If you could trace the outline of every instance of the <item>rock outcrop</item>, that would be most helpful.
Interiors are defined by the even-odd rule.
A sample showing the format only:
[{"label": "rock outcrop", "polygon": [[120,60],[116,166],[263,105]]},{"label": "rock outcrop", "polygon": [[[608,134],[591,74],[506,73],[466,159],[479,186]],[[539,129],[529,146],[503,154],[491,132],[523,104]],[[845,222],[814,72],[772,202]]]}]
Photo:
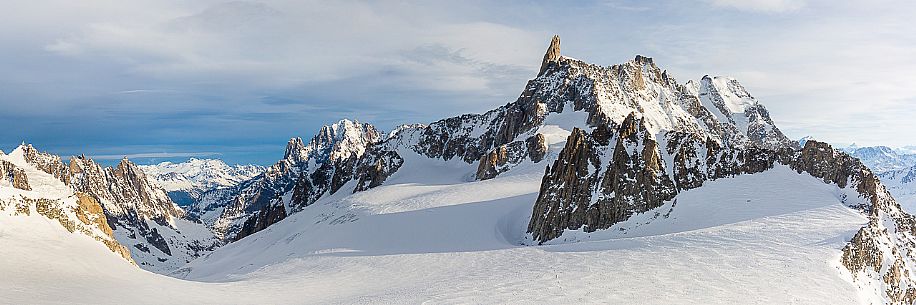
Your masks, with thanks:
[{"label": "rock outcrop", "polygon": [[668,132],[660,134],[666,145],[662,146],[649,131],[641,116],[632,112],[615,130],[609,127],[595,127],[591,133],[577,129],[571,134],[557,159],[546,171],[528,228],[534,240],[541,243],[557,238],[566,230],[583,230],[587,232],[610,228],[614,224],[625,220],[634,214],[651,210],[674,198],[679,192],[701,186],[704,181],[733,176],[739,174],[760,172],[771,168],[780,158],[776,152],[752,146],[735,148],[722,146],[716,141],[700,139],[697,135],[678,132]]},{"label": "rock outcrop", "polygon": [[[86,235],[100,242],[113,252],[130,262],[135,263],[128,249],[116,240],[103,209],[98,201],[90,195],[70,189],[64,182],[57,180],[60,175],[55,175],[45,172],[49,167],[37,167],[30,163],[36,160],[36,156],[49,157],[50,155],[37,152],[33,147],[24,145],[18,148],[10,155],[0,154],[0,172],[4,178],[9,176],[12,182],[8,184],[0,183],[0,189],[9,188],[0,193],[0,214],[19,216],[43,217],[54,221],[70,233]],[[56,160],[53,158],[41,158],[45,160]],[[36,186],[35,191],[29,186]]]},{"label": "rock outcrop", "polygon": [[538,74],[539,76],[543,74],[551,63],[556,63],[560,58],[560,38],[558,35],[554,35],[551,40],[550,44],[544,57]]},{"label": "rock outcrop", "polygon": [[104,167],[85,156],[74,156],[66,163],[58,156],[39,151],[30,145],[22,145],[18,150],[22,152],[25,162],[39,170],[58,179],[67,187],[81,196],[79,202],[89,204],[85,197],[90,197],[101,206],[105,216],[105,223],[109,226],[118,242],[130,249],[132,258],[140,267],[157,272],[167,272],[217,248],[222,244],[201,224],[185,218],[185,212],[171,200],[163,189],[151,181],[139,167],[125,158],[114,167]]},{"label": "rock outcrop", "polygon": [[242,226],[238,233],[234,236],[234,240],[238,240],[245,237],[262,230],[275,223],[285,218],[288,215],[283,204],[270,204],[259,210],[257,214],[252,217],[248,218]]},{"label": "rock outcrop", "polygon": [[[334,124],[322,127],[308,143],[304,143],[301,138],[292,138],[287,145],[284,158],[254,178],[229,189],[221,189],[203,194],[196,208],[203,221],[213,228],[217,235],[226,240],[237,240],[261,230],[285,218],[287,214],[296,212],[315,202],[324,195],[337,192],[347,182],[362,177],[367,185],[381,181],[371,182],[388,176],[381,171],[393,163],[383,156],[376,156],[372,165],[380,165],[375,167],[360,163],[368,150],[381,140],[382,135],[374,126],[356,121],[342,120]],[[358,174],[357,169],[365,170]]]},{"label": "rock outcrop", "polygon": [[482,156],[478,164],[476,175],[476,180],[485,180],[493,178],[499,174],[508,170],[527,159],[533,162],[540,162],[546,156],[547,148],[545,138],[542,134],[537,134],[522,141],[516,141],[498,146],[486,154]]},{"label": "rock outcrop", "polygon": [[23,190],[32,190],[28,182],[28,178],[24,170],[5,160],[0,160],[0,179],[9,183],[12,187]]},{"label": "rock outcrop", "polygon": [[849,271],[860,286],[864,286],[867,292],[874,293],[889,304],[914,304],[916,298],[916,217],[905,212],[881,183],[879,178],[859,160],[824,143],[815,141],[808,141],[792,166],[797,170],[821,178],[827,183],[835,184],[846,192],[845,200],[847,205],[862,210],[869,218],[868,224],[857,232],[843,249],[841,263]]},{"label": "rock outcrop", "polygon": [[42,171],[50,174],[57,178],[64,183],[69,185],[70,181],[70,172],[66,164],[62,160],[60,156],[38,151],[30,144],[24,144],[20,146],[22,150],[26,162],[35,166]]}]

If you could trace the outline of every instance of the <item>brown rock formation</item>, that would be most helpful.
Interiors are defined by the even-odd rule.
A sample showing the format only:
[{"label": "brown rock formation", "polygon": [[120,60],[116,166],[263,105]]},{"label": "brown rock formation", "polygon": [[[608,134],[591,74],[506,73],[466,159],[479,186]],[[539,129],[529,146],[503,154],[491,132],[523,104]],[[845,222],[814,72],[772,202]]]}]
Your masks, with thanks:
[{"label": "brown rock formation", "polygon": [[22,146],[23,147],[23,155],[26,161],[41,170],[57,178],[69,186],[71,175],[69,169],[59,156],[39,151],[30,144]]},{"label": "brown rock formation", "polygon": [[523,162],[526,158],[534,162],[538,162],[542,160],[546,154],[546,140],[543,135],[539,134],[527,138],[525,141],[516,141],[498,146],[480,158],[476,175],[476,180],[485,180],[494,178],[499,174],[509,170],[513,166]]},{"label": "brown rock formation", "polygon": [[916,247],[916,217],[903,211],[899,205],[871,171],[858,160],[843,152],[834,149],[828,144],[811,140],[807,142],[791,166],[798,171],[807,173],[843,188],[853,188],[858,195],[856,198],[844,197],[846,205],[866,211],[870,222],[858,231],[844,248],[841,262],[853,275],[856,280],[864,280],[864,283],[872,283],[876,280],[882,282],[884,287],[883,296],[891,304],[916,304],[916,274],[912,274],[908,271],[916,269],[916,255],[913,251]]},{"label": "brown rock formation", "polygon": [[0,160],[0,179],[6,180],[15,188],[23,190],[31,190],[28,180],[28,178],[24,170],[7,161]]},{"label": "brown rock formation", "polygon": [[[566,229],[575,230],[582,229],[588,232],[609,228],[614,224],[625,220],[634,214],[651,210],[674,198],[678,192],[702,186],[703,182],[744,173],[756,173],[772,168],[775,162],[781,160],[779,153],[751,146],[735,148],[723,147],[718,142],[708,139],[702,139],[692,133],[670,132],[661,134],[667,144],[663,148],[648,131],[644,122],[636,113],[632,113],[615,129],[597,126],[590,135],[578,129],[570,135],[558,158],[545,174],[528,229],[536,241],[542,243],[558,237]],[[670,155],[674,164],[665,164],[661,155]]]},{"label": "brown rock formation", "polygon": [[551,40],[550,44],[545,54],[538,74],[539,76],[543,74],[551,63],[556,63],[560,58],[560,38],[558,35],[554,35]]},{"label": "brown rock formation", "polygon": [[242,226],[240,230],[234,238],[234,240],[238,240],[262,230],[275,223],[285,218],[287,214],[281,199],[277,197],[276,201],[262,209],[253,217],[248,218]]},{"label": "brown rock formation", "polygon": [[534,211],[528,227],[528,232],[532,232],[537,240],[546,241],[557,237],[567,228],[579,228],[586,223],[587,214],[591,214],[584,208],[576,208],[582,205],[587,207],[598,176],[598,171],[592,170],[601,166],[592,136],[580,129],[575,128],[568,138],[566,144],[555,162],[546,168],[539,195],[534,207]]}]

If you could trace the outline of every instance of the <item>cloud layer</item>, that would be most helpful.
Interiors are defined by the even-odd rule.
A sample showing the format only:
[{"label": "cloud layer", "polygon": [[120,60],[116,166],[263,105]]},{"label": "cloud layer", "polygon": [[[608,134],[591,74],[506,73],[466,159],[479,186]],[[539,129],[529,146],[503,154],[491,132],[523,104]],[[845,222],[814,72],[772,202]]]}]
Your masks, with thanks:
[{"label": "cloud layer", "polygon": [[909,72],[916,68],[916,35],[910,30],[916,5],[901,1],[859,1],[715,0],[643,2],[606,0],[568,3],[393,1],[167,1],[45,0],[9,3],[0,15],[0,139],[0,145],[11,148],[24,140],[61,154],[125,155],[152,152],[220,151],[229,162],[269,163],[279,158],[287,138],[310,135],[322,125],[348,116],[389,128],[401,123],[424,122],[465,112],[481,112],[515,99],[536,70],[550,35],[563,35],[564,54],[605,65],[622,62],[637,54],[650,55],[682,81],[708,74],[734,75],[770,109],[778,124],[792,136],[810,135],[832,142],[896,145],[915,144],[906,134],[916,134],[912,118],[916,113],[916,75]]}]

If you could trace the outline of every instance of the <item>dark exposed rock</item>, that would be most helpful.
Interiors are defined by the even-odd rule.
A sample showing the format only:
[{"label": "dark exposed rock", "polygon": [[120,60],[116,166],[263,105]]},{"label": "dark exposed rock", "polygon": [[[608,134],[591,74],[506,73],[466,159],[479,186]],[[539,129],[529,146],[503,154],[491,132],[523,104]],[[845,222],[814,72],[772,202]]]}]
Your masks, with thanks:
[{"label": "dark exposed rock", "polygon": [[[139,167],[125,158],[114,167],[104,167],[83,155],[70,158],[69,164],[63,163],[58,156],[38,151],[30,145],[22,145],[24,160],[37,168],[56,177],[77,193],[79,208],[88,211],[96,211],[81,216],[77,213],[80,222],[97,226],[104,232],[111,232],[121,240],[132,240],[129,244],[145,243],[148,249],[157,248],[161,253],[144,252],[137,248],[133,255],[135,260],[148,262],[140,265],[151,268],[161,268],[149,262],[163,261],[161,256],[182,256],[181,260],[165,260],[170,261],[186,261],[204,254],[220,246],[220,242],[214,238],[184,236],[173,224],[174,220],[184,218],[185,214],[182,209],[175,205],[163,189],[151,181]],[[115,252],[128,251],[114,240],[100,239]],[[104,216],[86,216],[99,214]],[[53,213],[53,209],[45,212]]]},{"label": "dark exposed rock", "polygon": [[[565,229],[591,231],[608,228],[638,212],[647,211],[674,197],[680,191],[699,187],[706,181],[741,174],[765,171],[778,163],[811,175],[854,194],[842,197],[846,205],[865,211],[870,220],[843,249],[842,264],[867,286],[876,281],[882,285],[878,291],[892,304],[912,304],[916,299],[916,275],[909,273],[916,265],[911,249],[916,248],[916,217],[904,212],[871,171],[858,160],[821,142],[808,141],[803,149],[795,150],[789,145],[774,150],[756,146],[731,146],[683,132],[663,133],[665,147],[659,149],[658,142],[645,134],[638,121],[631,116],[608,137],[607,128],[595,128],[591,135],[578,129],[571,134],[557,160],[546,171],[528,229],[536,241],[542,243],[560,236]],[[665,164],[664,154],[670,155],[671,164]]]},{"label": "dark exposed rock", "polygon": [[[380,173],[369,173],[372,167],[363,165],[363,155],[381,139],[381,134],[372,125],[348,120],[342,120],[334,124],[322,127],[316,135],[306,144],[299,138],[293,138],[289,142],[283,159],[267,169],[263,174],[230,190],[220,190],[212,194],[202,194],[216,202],[228,202],[213,226],[219,235],[228,240],[238,240],[285,218],[286,214],[296,212],[310,205],[326,194],[334,194],[350,181],[364,176],[368,187],[372,175],[379,185],[387,176]],[[277,207],[278,199],[289,193],[289,211]],[[212,209],[217,209],[219,205],[213,205]]]},{"label": "dark exposed rock", "polygon": [[584,131],[579,129],[574,129],[568,138],[566,144],[553,165],[546,168],[546,172],[541,184],[540,192],[534,207],[534,212],[528,227],[528,231],[534,234],[536,239],[544,241],[552,239],[560,235],[565,228],[579,228],[586,223],[587,212],[585,208],[578,208],[580,204],[590,202],[592,192],[598,178],[597,168],[601,166],[599,158],[594,146],[593,138]]},{"label": "dark exposed rock", "polygon": [[844,188],[853,189],[858,196],[854,198],[845,197],[846,205],[860,209],[867,213],[869,220],[868,224],[859,230],[844,248],[841,262],[853,275],[856,280],[862,280],[866,283],[882,282],[883,290],[883,297],[891,304],[914,304],[916,300],[916,274],[909,273],[916,265],[912,249],[916,248],[916,217],[905,212],[880,182],[877,176],[859,160],[833,148],[825,143],[808,140],[792,166],[799,172],[804,172]]},{"label": "dark exposed rock", "polygon": [[[634,214],[651,210],[674,198],[678,192],[702,186],[705,181],[728,177],[740,174],[761,172],[773,167],[775,163],[783,159],[778,152],[754,146],[726,147],[710,139],[703,139],[693,133],[675,132],[662,133],[666,144],[663,148],[648,130],[640,116],[632,112],[613,132],[610,128],[596,127],[590,135],[578,129],[571,134],[558,158],[545,174],[528,229],[536,241],[542,243],[557,237],[566,229],[590,232],[609,228],[614,224],[625,220]],[[662,155],[672,156],[673,164],[666,164]]]},{"label": "dark exposed rock", "polygon": [[533,162],[540,162],[546,155],[547,151],[546,138],[541,134],[537,134],[528,138],[524,141],[516,141],[498,146],[481,157],[476,174],[476,180],[483,180],[491,179],[503,172],[507,171],[527,158]]},{"label": "dark exposed rock", "polygon": [[248,218],[242,226],[238,233],[233,239],[238,240],[262,230],[275,223],[285,218],[287,214],[281,199],[278,198],[277,201],[264,207],[253,217]]},{"label": "dark exposed rock", "polygon": [[15,188],[23,190],[31,190],[28,180],[28,178],[24,170],[7,161],[0,160],[0,179],[6,180],[11,185]]},{"label": "dark exposed rock", "polygon": [[394,151],[382,151],[368,154],[361,162],[361,164],[356,174],[357,184],[353,191],[354,192],[362,191],[382,185],[382,183],[402,166],[404,162],[403,158]]},{"label": "dark exposed rock", "polygon": [[546,137],[542,134],[539,133],[534,136],[528,138],[526,142],[528,153],[528,158],[532,161],[536,163],[542,161],[546,156],[548,148],[546,141]]},{"label": "dark exposed rock", "polygon": [[551,40],[550,44],[546,53],[544,57],[539,71],[539,75],[543,74],[545,70],[547,70],[549,64],[557,62],[560,58],[560,38],[558,35],[554,35]]}]

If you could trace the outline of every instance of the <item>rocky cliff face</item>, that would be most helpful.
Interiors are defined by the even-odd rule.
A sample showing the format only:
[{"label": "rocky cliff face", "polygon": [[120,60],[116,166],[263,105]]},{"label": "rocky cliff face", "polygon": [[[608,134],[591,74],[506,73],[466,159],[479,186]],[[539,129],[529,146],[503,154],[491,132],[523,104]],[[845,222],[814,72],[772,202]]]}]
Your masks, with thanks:
[{"label": "rocky cliff face", "polygon": [[59,179],[59,175],[53,175],[44,171],[51,167],[38,167],[33,165],[36,151],[30,146],[21,146],[9,155],[0,154],[0,171],[4,172],[3,177],[11,176],[11,183],[0,183],[0,217],[44,217],[57,223],[70,233],[86,235],[98,241],[113,252],[134,264],[129,250],[117,241],[101,205],[94,197],[82,192],[74,191]]},{"label": "rocky cliff face", "polygon": [[694,134],[678,132],[661,133],[659,141],[649,131],[643,120],[636,113],[632,113],[615,130],[608,127],[596,127],[589,133],[583,130],[576,129],[567,140],[566,145],[553,165],[547,168],[528,228],[534,241],[541,243],[557,238],[566,230],[583,230],[587,232],[610,228],[614,224],[625,220],[634,214],[651,210],[674,198],[679,192],[701,186],[706,181],[747,173],[755,173],[769,169],[781,158],[776,152],[752,146],[736,148],[726,147],[710,139],[703,139]]},{"label": "rocky cliff face", "polygon": [[844,248],[841,263],[850,272],[857,283],[865,292],[874,294],[885,300],[889,304],[913,304],[916,299],[916,255],[913,251],[916,247],[916,217],[903,211],[875,174],[859,160],[824,143],[809,140],[802,151],[797,154],[793,167],[800,172],[805,172],[823,179],[825,183],[835,184],[844,191],[846,204],[861,210],[870,218],[868,224],[859,230]]},{"label": "rocky cliff face", "polygon": [[257,176],[232,188],[215,190],[203,193],[199,204],[193,207],[201,216],[201,220],[210,225],[219,236],[228,240],[236,240],[256,232],[313,203],[325,194],[335,192],[347,182],[354,179],[356,170],[362,155],[383,137],[374,126],[356,121],[342,120],[334,124],[323,127],[308,143],[304,143],[301,138],[292,138],[287,145],[284,158]]},{"label": "rocky cliff face", "polygon": [[[631,62],[604,68],[553,54],[558,49],[552,42],[538,78],[531,81],[523,96],[534,97],[547,113],[565,108],[588,113],[587,125],[572,131],[554,163],[546,169],[528,228],[532,242],[542,243],[557,239],[567,230],[582,230],[588,232],[605,229],[638,213],[649,211],[674,198],[679,192],[701,186],[707,181],[737,175],[761,172],[781,164],[822,179],[826,183],[835,185],[843,192],[846,204],[867,214],[871,220],[867,226],[861,229],[843,250],[842,264],[851,271],[859,285],[894,304],[911,304],[916,300],[911,249],[916,247],[914,217],[904,212],[873,173],[857,159],[811,139],[802,147],[786,138],[775,126],[767,111],[734,79],[706,76],[699,81],[679,85],[650,59],[639,56]],[[477,176],[486,177],[501,160],[509,159],[507,151],[498,150],[482,158]]]},{"label": "rocky cliff face", "polygon": [[625,64],[602,67],[565,57],[551,54],[560,48],[552,43],[545,58],[542,74],[531,82],[522,97],[536,101],[549,113],[567,110],[587,112],[586,124],[571,134],[558,158],[545,174],[529,226],[533,240],[541,243],[558,237],[565,230],[584,230],[588,232],[606,228],[631,216],[658,207],[681,191],[701,186],[704,181],[769,169],[780,158],[778,152],[798,148],[797,142],[789,140],[776,128],[765,107],[759,103],[735,79],[705,76],[700,80],[679,84],[649,58],[640,56]]},{"label": "rocky cliff face", "polygon": [[28,178],[24,170],[9,162],[4,160],[0,160],[0,180],[9,185],[15,188],[23,190],[32,190],[28,182]]},{"label": "rocky cliff face", "polygon": [[162,188],[150,181],[140,168],[125,158],[116,167],[104,167],[87,157],[79,156],[71,158],[68,163],[63,163],[60,157],[38,151],[29,144],[19,147],[25,162],[60,181],[69,189],[83,195],[81,203],[95,202],[99,203],[103,211],[108,225],[119,242],[129,248],[134,261],[140,266],[146,269],[163,273],[177,268],[195,258],[213,250],[221,244],[202,224],[185,219],[185,212],[171,201]]}]

